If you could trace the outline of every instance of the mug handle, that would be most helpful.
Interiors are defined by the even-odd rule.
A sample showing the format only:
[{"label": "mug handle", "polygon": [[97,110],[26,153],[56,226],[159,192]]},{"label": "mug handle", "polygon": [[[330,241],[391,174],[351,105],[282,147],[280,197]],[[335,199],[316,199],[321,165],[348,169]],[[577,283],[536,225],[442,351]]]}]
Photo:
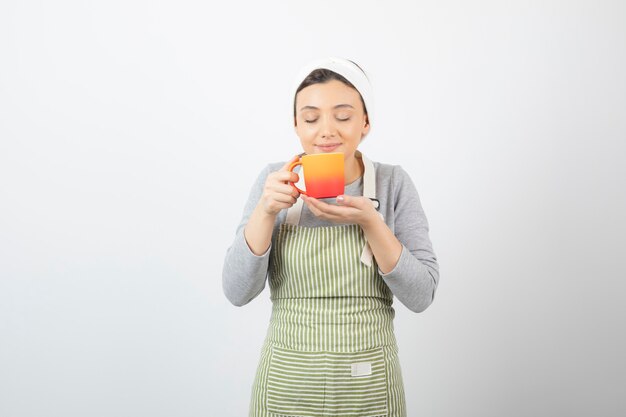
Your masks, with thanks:
[{"label": "mug handle", "polygon": [[[288,170],[292,172],[295,167],[299,165],[302,165],[302,162],[300,158],[298,161],[294,162],[289,166]],[[305,191],[298,188],[293,182],[289,181],[290,186],[291,185],[301,194],[307,195]]]}]

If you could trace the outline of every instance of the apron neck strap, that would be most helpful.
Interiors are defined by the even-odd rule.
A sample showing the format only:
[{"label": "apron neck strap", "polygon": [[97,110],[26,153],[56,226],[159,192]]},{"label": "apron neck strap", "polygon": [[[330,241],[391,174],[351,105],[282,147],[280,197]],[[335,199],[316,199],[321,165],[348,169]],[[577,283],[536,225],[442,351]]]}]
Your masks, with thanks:
[{"label": "apron neck strap", "polygon": [[[372,199],[376,199],[376,175],[374,165],[367,157],[357,150],[354,155],[358,159],[362,159],[364,167],[363,180],[363,196]],[[303,204],[303,200],[299,197],[295,204],[287,210],[285,224],[298,225],[300,220]]]},{"label": "apron neck strap", "polygon": [[373,163],[364,155],[360,151],[356,151],[357,159],[359,156],[362,160],[364,165],[363,184],[363,196],[372,199],[376,199],[376,178],[375,169]]}]

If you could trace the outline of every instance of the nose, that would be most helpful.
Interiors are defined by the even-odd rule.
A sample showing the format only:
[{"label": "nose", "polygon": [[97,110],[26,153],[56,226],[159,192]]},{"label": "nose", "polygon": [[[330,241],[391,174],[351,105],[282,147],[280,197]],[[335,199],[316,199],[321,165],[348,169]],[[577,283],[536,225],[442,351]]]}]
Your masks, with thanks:
[{"label": "nose", "polygon": [[321,117],[320,133],[322,138],[331,138],[336,136],[337,131],[336,126],[332,117],[332,116],[328,115]]}]

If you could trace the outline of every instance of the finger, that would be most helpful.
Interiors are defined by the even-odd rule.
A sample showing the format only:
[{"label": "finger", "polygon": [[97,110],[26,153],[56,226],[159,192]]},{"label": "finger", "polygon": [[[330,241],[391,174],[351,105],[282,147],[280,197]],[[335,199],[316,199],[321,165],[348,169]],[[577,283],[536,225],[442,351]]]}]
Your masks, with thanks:
[{"label": "finger", "polygon": [[312,197],[308,197],[307,200],[311,205],[320,211],[326,213],[332,213],[332,208],[336,207],[318,199]]},{"label": "finger", "polygon": [[317,217],[322,216],[327,219],[329,216],[336,217],[336,213],[332,213],[332,208],[334,207],[324,202],[312,197],[303,197],[307,203],[311,211],[316,213]]},{"label": "finger", "polygon": [[296,198],[290,194],[276,193],[270,196],[271,200],[277,201],[283,203],[288,203],[293,204],[296,202]]},{"label": "finger", "polygon": [[310,204],[311,199],[307,199],[306,203],[310,211],[318,218],[330,221],[337,221],[342,220],[342,217],[330,214],[321,210],[317,207],[316,207],[312,204]]},{"label": "finger", "polygon": [[282,183],[270,184],[269,189],[274,192],[292,196],[296,198],[298,197],[300,193],[295,188],[295,187],[289,184],[287,184],[280,182]]},{"label": "finger", "polygon": [[362,197],[353,196],[345,195],[338,195],[336,200],[339,205],[352,207],[362,209],[366,203],[371,204],[368,198]]},{"label": "finger", "polygon": [[288,171],[289,166],[294,162],[295,162],[300,159],[299,155],[295,155],[281,167],[280,171]]},{"label": "finger", "polygon": [[322,201],[315,199],[308,198],[307,200],[310,202],[311,206],[315,207],[315,209],[322,213],[326,216],[330,218],[339,219],[346,219],[350,218],[359,213],[360,209],[353,207],[348,206],[344,207],[326,203]]},{"label": "finger", "polygon": [[290,171],[278,171],[273,174],[273,179],[276,181],[285,183],[286,182],[292,182],[296,183],[299,181],[299,177],[297,173]]},{"label": "finger", "polygon": [[323,216],[323,214],[311,201],[311,199],[312,198],[303,196],[304,197],[302,197],[310,211],[317,217],[319,217]]}]

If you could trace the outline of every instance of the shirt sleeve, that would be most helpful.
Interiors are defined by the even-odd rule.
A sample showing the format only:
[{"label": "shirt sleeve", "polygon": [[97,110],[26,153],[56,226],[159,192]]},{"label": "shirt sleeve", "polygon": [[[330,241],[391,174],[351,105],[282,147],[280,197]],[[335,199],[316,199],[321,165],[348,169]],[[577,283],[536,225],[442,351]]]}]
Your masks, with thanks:
[{"label": "shirt sleeve", "polygon": [[392,175],[391,199],[393,203],[394,223],[394,234],[402,245],[402,251],[396,266],[386,274],[378,271],[394,295],[410,310],[418,313],[423,311],[433,302],[439,279],[439,266],[429,236],[429,225],[416,188],[408,174],[399,166],[395,166]]},{"label": "shirt sleeve", "polygon": [[244,207],[242,219],[236,230],[234,241],[227,250],[223,266],[222,277],[222,285],[225,296],[234,306],[242,306],[248,303],[262,292],[265,286],[269,263],[269,255],[272,244],[263,255],[257,255],[252,252],[246,241],[244,234],[244,229],[262,194],[264,183],[270,172],[269,164],[260,173],[250,191],[248,199]]}]

